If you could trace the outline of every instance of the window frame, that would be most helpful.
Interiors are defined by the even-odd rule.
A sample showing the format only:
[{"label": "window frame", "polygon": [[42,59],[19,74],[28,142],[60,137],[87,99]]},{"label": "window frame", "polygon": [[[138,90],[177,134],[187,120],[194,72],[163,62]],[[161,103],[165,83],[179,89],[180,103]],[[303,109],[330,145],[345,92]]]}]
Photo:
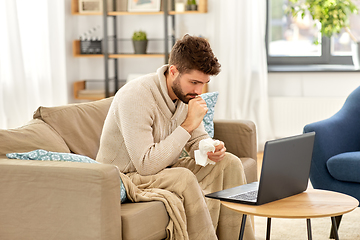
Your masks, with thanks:
[{"label": "window frame", "polygon": [[331,55],[331,38],[323,36],[321,46],[321,56],[299,56],[295,57],[285,56],[269,56],[269,42],[270,20],[270,9],[271,0],[266,0],[266,23],[265,42],[266,46],[267,62],[269,66],[276,65],[336,65],[352,65],[352,56],[337,56]]}]

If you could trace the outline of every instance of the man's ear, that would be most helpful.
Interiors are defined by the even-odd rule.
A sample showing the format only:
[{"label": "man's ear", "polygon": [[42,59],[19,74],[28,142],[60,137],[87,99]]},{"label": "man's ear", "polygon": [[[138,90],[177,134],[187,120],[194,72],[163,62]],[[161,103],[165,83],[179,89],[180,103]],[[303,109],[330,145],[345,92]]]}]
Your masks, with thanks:
[{"label": "man's ear", "polygon": [[170,65],[169,69],[169,73],[172,78],[174,78],[177,72],[178,73],[179,73],[175,65]]}]

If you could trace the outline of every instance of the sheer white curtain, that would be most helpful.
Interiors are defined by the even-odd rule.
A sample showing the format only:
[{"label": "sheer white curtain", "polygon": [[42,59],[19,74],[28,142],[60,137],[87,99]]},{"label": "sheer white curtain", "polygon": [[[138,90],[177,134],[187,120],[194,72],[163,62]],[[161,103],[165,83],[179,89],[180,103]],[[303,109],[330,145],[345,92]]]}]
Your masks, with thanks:
[{"label": "sheer white curtain", "polygon": [[268,104],[267,64],[266,59],[265,37],[266,23],[266,0],[260,0],[243,1],[235,0],[227,0],[221,1],[213,0],[209,0],[209,25],[213,30],[209,29],[214,35],[209,37],[214,50],[222,66],[222,71],[210,84],[209,91],[219,91],[219,98],[216,106],[215,119],[248,119],[254,121],[257,126],[258,140],[259,148],[262,148],[265,141],[273,138],[269,115]]},{"label": "sheer white curtain", "polygon": [[38,106],[51,106],[65,104],[67,103],[66,70],[65,60],[64,7],[64,0],[0,0],[0,28],[1,32],[0,43],[0,129],[17,127],[25,123],[31,119],[34,112]]}]

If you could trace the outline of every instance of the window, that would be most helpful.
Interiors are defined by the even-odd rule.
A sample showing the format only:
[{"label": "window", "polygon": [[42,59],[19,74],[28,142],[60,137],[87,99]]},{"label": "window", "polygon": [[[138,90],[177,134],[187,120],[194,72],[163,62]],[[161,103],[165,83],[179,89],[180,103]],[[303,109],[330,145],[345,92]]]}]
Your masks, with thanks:
[{"label": "window", "polygon": [[[295,18],[286,14],[288,0],[267,0],[267,13],[268,15],[266,40],[268,60],[268,65],[296,65],[319,64],[343,64],[352,65],[351,50],[351,39],[349,34],[343,30],[339,35],[330,38],[321,36],[320,30],[321,24],[313,21],[309,13],[303,18],[299,17]],[[360,14],[351,16],[350,23],[350,29],[360,42]],[[360,0],[353,0],[360,10]],[[319,41],[317,45],[313,42]]]}]

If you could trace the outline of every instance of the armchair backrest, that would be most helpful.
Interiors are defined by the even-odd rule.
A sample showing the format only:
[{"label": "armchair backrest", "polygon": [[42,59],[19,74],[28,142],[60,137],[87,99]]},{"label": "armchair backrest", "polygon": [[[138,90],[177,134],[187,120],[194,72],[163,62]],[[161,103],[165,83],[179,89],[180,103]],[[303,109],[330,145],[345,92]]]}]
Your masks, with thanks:
[{"label": "armchair backrest", "polygon": [[[345,102],[343,106],[336,115],[351,115],[351,117],[356,117],[354,116],[360,117],[360,86],[350,93]],[[356,120],[358,123],[360,118],[356,118],[358,119],[353,119]]]},{"label": "armchair backrest", "polygon": [[335,181],[328,171],[326,164],[327,160],[333,156],[345,152],[360,151],[360,87],[358,87],[349,95],[342,108],[330,118],[320,121],[308,124],[304,128],[304,133],[315,131],[316,133],[315,141],[310,173],[310,178],[312,183],[315,188],[321,188],[329,182]]}]

